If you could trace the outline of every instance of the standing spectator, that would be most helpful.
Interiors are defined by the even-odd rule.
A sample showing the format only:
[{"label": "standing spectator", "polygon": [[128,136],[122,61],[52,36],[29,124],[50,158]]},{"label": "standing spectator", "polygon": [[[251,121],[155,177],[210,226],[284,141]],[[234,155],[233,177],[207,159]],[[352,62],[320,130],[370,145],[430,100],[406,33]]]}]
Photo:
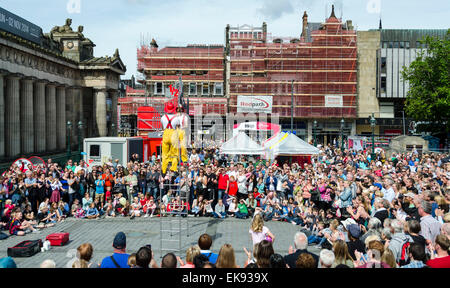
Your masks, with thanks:
[{"label": "standing spectator", "polygon": [[218,177],[217,175],[218,181],[218,199],[222,199],[225,192],[228,191],[229,185],[229,177],[228,175],[224,173],[224,168],[219,168],[218,173]]},{"label": "standing spectator", "polygon": [[103,207],[104,197],[104,186],[105,182],[106,181],[102,180],[102,175],[98,175],[98,177],[96,181],[95,182],[96,188],[95,199],[98,199]]},{"label": "standing spectator", "polygon": [[440,232],[441,227],[441,223],[435,219],[430,215],[432,207],[431,203],[423,200],[418,208],[418,211],[421,218],[420,219],[421,232],[419,233],[427,240],[427,244],[434,243],[437,236]]},{"label": "standing spectator", "polygon": [[410,260],[410,263],[406,265],[399,267],[402,268],[421,268],[426,267],[425,262],[427,257],[425,251],[425,247],[417,243],[412,243],[409,248],[409,254],[408,256]]},{"label": "standing spectator", "polygon": [[430,250],[432,251],[431,258],[430,260],[426,262],[426,265],[432,268],[450,268],[450,257],[449,255],[450,241],[445,235],[439,234],[440,235],[436,236],[434,247],[430,244],[431,248]]},{"label": "standing spectator", "polygon": [[126,253],[126,235],[122,232],[120,232],[116,234],[116,235],[113,242],[114,252],[113,256],[105,257],[102,261],[100,267],[101,268],[130,268],[128,265],[128,258],[130,255]]}]

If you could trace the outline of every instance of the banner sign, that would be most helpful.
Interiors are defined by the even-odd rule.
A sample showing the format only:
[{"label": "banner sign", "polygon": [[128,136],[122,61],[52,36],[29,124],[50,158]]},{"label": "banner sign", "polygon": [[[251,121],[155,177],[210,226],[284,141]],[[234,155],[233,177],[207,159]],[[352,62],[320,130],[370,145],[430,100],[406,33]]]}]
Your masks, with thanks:
[{"label": "banner sign", "polygon": [[325,107],[336,107],[340,108],[343,107],[343,96],[341,95],[325,95]]},{"label": "banner sign", "polygon": [[42,30],[41,28],[22,18],[0,7],[0,30],[3,30],[23,38],[33,42],[40,45],[41,41]]},{"label": "banner sign", "polygon": [[238,96],[237,99],[237,112],[240,113],[272,113],[272,103],[273,97],[271,96]]}]

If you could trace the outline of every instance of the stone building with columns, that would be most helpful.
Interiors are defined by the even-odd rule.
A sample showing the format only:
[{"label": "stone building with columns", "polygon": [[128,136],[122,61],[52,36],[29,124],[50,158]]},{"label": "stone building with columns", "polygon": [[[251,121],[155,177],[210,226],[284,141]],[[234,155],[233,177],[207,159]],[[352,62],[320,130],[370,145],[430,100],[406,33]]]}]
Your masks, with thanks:
[{"label": "stone building with columns", "polygon": [[[22,156],[27,157],[33,155],[49,155],[66,151],[69,137],[73,148],[77,148],[79,137],[115,136],[117,126],[117,101],[120,76],[125,74],[126,68],[121,60],[117,48],[112,56],[94,57],[94,43],[83,35],[83,25],[76,30],[71,29],[72,19],[67,19],[64,26],[56,26],[48,33],[40,35],[40,41],[36,43],[11,32],[0,29],[0,163],[10,161]],[[82,120],[83,126],[77,125]],[[66,125],[70,121],[72,125]]]}]

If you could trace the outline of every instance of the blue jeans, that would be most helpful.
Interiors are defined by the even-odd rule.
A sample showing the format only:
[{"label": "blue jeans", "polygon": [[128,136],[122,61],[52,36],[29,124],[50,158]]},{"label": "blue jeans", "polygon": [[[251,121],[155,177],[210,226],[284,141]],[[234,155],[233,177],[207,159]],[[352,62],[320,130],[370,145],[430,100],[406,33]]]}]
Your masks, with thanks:
[{"label": "blue jeans", "polygon": [[218,198],[216,199],[222,199],[223,196],[225,191],[224,189],[218,189]]},{"label": "blue jeans", "polygon": [[240,219],[244,219],[248,218],[248,214],[246,213],[242,213],[238,211],[238,212],[235,213],[235,217]]},{"label": "blue jeans", "polygon": [[215,212],[214,213],[214,218],[226,218],[226,212],[223,212],[219,214]]},{"label": "blue jeans", "polygon": [[320,245],[324,243],[326,240],[326,238],[325,237],[321,237],[314,235],[312,235],[308,237],[308,244],[317,243]]},{"label": "blue jeans", "polygon": [[303,223],[302,219],[298,217],[288,217],[285,219],[289,222],[295,222],[297,226],[298,225],[302,225]]},{"label": "blue jeans", "polygon": [[158,187],[154,187],[152,188],[148,187],[146,192],[153,196],[154,199],[156,199],[160,196],[159,193],[159,189]]}]

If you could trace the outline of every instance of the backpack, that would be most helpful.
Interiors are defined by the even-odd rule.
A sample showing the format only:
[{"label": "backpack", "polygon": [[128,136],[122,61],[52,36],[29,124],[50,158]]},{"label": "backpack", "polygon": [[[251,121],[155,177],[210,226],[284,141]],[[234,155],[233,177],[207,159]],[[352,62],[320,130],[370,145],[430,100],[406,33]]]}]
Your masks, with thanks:
[{"label": "backpack", "polygon": [[401,249],[401,256],[398,264],[400,265],[398,266],[403,266],[409,264],[410,262],[410,260],[408,256],[409,254],[410,242],[404,242]]}]

